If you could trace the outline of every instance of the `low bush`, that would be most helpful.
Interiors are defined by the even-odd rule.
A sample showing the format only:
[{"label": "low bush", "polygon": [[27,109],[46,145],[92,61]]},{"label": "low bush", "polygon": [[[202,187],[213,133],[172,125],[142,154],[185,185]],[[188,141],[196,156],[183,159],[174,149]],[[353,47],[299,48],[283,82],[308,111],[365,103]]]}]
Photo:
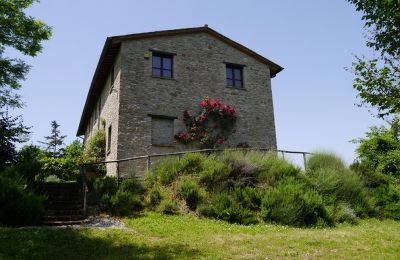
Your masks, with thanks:
[{"label": "low bush", "polygon": [[222,162],[214,155],[210,155],[204,162],[204,167],[202,172],[198,173],[200,180],[201,185],[203,185],[208,191],[212,192],[226,190],[226,182],[228,179],[228,184],[230,187],[228,177],[231,171],[230,167]]},{"label": "low bush", "polygon": [[160,203],[157,209],[158,212],[169,215],[176,214],[179,212],[179,208],[177,203],[176,202],[176,201],[169,199],[163,199]]},{"label": "low bush", "polygon": [[[266,186],[274,186],[281,180],[292,177],[297,177],[300,172],[300,168],[295,166],[287,161],[278,157],[276,153],[268,153],[262,157],[259,163],[262,170],[260,172],[259,177],[259,182]],[[250,159],[254,160],[256,158],[256,154],[253,152]]]},{"label": "low bush", "polygon": [[160,189],[156,186],[149,190],[149,196],[148,194],[149,200],[149,204],[151,208],[154,208],[159,205],[162,199],[162,197]]},{"label": "low bush", "polygon": [[100,205],[102,209],[115,215],[129,215],[141,211],[144,207],[142,196],[144,189],[136,180],[130,179],[124,180],[118,185],[116,178],[108,176],[96,179],[93,184],[94,190],[100,202]]},{"label": "low bush", "polygon": [[374,212],[373,204],[369,197],[363,182],[359,175],[345,167],[344,163],[337,156],[330,154],[317,154],[310,157],[308,161],[307,180],[316,191],[323,196],[326,205],[330,205],[337,208],[341,203],[347,204],[346,205],[356,212],[357,217],[365,217],[373,214]]},{"label": "low bush", "polygon": [[238,188],[234,190],[232,194],[235,200],[236,201],[241,204],[242,207],[255,211],[259,210],[261,205],[262,197],[260,190],[257,189],[253,187],[245,187],[243,188]]},{"label": "low bush", "polygon": [[182,175],[188,175],[197,174],[203,170],[204,166],[204,160],[205,162],[206,158],[207,157],[202,154],[198,153],[188,153],[184,155],[180,161],[180,167],[179,171],[180,171]]},{"label": "low bush", "polygon": [[0,223],[7,225],[29,225],[36,224],[40,223],[44,214],[44,197],[38,196],[34,194],[23,189],[22,185],[13,179],[0,175]]},{"label": "low bush", "polygon": [[181,165],[181,163],[179,158],[167,158],[159,163],[153,170],[153,174],[155,181],[161,184],[162,185],[167,185],[171,184],[174,180],[176,180],[180,173]]},{"label": "low bush", "polygon": [[118,189],[116,193],[110,198],[110,203],[111,207],[110,211],[115,215],[121,215],[119,216],[129,215],[136,212],[140,211],[143,209],[143,205],[142,198],[138,195],[128,191],[126,191],[122,189]]},{"label": "low bush", "polygon": [[330,208],[330,215],[335,219],[333,220],[337,223],[344,223],[357,224],[358,222],[358,218],[356,213],[352,207],[348,204],[344,203],[341,203],[337,205]]},{"label": "low bush", "polygon": [[233,198],[234,197],[227,193],[220,193],[213,196],[211,203],[207,204],[202,204],[199,208],[199,214],[206,217],[210,217],[226,221],[232,223],[237,223],[246,225],[251,224],[258,223],[257,218],[255,213],[248,209],[244,207]]},{"label": "low bush", "polygon": [[267,190],[263,198],[262,203],[261,215],[265,221],[270,221],[286,225],[301,226],[313,226],[318,224],[331,225],[333,222],[324,205],[322,197],[315,191],[307,188],[304,184],[297,182],[293,179],[289,179],[280,183],[274,188]]},{"label": "low bush", "polygon": [[107,176],[102,178],[98,178],[94,181],[93,188],[94,190],[100,197],[106,194],[109,195],[115,194],[118,188],[117,179],[114,177]]},{"label": "low bush", "polygon": [[332,153],[320,152],[322,153],[316,153],[309,157],[307,161],[307,170],[313,172],[311,171],[316,171],[322,169],[328,169],[337,170],[335,169],[341,170],[346,168],[344,163],[339,157]]},{"label": "low bush", "polygon": [[190,210],[195,210],[198,204],[201,200],[202,198],[200,188],[197,183],[192,180],[188,179],[182,179],[182,180],[179,184],[179,194],[185,201]]}]

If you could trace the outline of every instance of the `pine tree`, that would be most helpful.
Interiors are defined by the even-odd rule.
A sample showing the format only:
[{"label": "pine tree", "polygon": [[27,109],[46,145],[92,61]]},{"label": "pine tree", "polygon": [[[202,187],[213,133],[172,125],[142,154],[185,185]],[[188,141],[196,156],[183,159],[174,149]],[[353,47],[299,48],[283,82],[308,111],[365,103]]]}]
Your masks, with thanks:
[{"label": "pine tree", "polygon": [[21,143],[27,140],[27,136],[29,133],[29,127],[24,126],[22,120],[21,116],[13,117],[8,115],[8,111],[0,111],[0,171],[7,166],[15,162],[17,154],[16,149],[16,144]]},{"label": "pine tree", "polygon": [[45,136],[46,141],[40,142],[40,143],[45,145],[46,147],[46,151],[54,158],[56,158],[62,156],[63,150],[62,146],[64,145],[64,140],[66,137],[66,135],[60,135],[60,131],[59,128],[60,126],[54,119],[51,123],[51,133],[49,136]]}]

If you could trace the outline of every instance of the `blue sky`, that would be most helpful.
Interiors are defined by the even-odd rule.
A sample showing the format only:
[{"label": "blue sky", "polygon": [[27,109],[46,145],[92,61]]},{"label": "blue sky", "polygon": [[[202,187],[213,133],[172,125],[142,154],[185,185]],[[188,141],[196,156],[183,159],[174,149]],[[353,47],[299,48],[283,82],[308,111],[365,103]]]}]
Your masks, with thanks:
[{"label": "blue sky", "polygon": [[169,29],[202,26],[206,24],[219,32],[283,66],[285,70],[277,75],[272,81],[278,148],[289,150],[314,151],[323,149],[335,152],[340,155],[348,162],[353,161],[355,145],[349,142],[352,139],[362,137],[371,125],[383,123],[370,115],[367,110],[356,107],[357,100],[356,93],[352,88],[353,75],[343,68],[350,66],[353,60],[353,54],[371,54],[365,46],[364,32],[360,13],[356,12],[354,7],[343,0],[265,1],[218,1],[214,0],[192,1],[185,0],[153,1],[53,0],[43,0],[26,11],[31,15],[40,19],[53,28],[53,37],[43,44],[43,52],[35,58],[25,58],[33,66],[23,86],[22,93],[26,106],[21,112],[27,125],[32,126],[31,143],[36,143],[50,133],[50,120],[56,120],[60,124],[62,133],[68,135],[68,143],[74,139],[88,89],[106,37],[115,35]]}]

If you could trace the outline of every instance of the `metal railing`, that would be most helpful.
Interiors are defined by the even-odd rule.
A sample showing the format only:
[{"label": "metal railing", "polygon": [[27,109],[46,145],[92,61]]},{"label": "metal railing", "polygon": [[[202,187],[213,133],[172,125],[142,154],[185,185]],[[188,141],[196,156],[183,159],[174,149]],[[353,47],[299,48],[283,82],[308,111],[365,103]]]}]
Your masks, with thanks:
[{"label": "metal railing", "polygon": [[116,177],[118,182],[122,181],[121,180],[120,171],[120,163],[131,161],[143,160],[144,158],[146,161],[146,170],[150,169],[152,162],[152,158],[158,158],[170,156],[178,156],[180,157],[188,153],[204,153],[209,154],[222,152],[227,150],[236,151],[252,151],[275,152],[281,155],[285,161],[285,154],[298,154],[302,155],[304,170],[307,166],[307,155],[312,155],[313,153],[297,151],[281,150],[276,150],[264,148],[228,148],[226,149],[211,149],[191,150],[176,152],[169,153],[151,154],[120,159],[116,160],[102,161],[89,163],[85,163],[80,165],[80,174],[82,179],[84,195],[84,201],[83,210],[86,217],[87,213],[87,194],[88,190],[87,179],[85,173],[85,166],[96,165],[105,165],[113,163],[116,163]]},{"label": "metal railing", "polygon": [[307,155],[314,154],[309,152],[296,151],[284,150],[276,150],[264,148],[227,148],[225,149],[211,149],[191,150],[176,152],[169,153],[151,154],[126,158],[114,160],[85,163],[80,165],[81,171],[83,175],[82,177],[85,179],[83,167],[91,165],[96,165],[116,163],[116,176],[119,181],[120,177],[120,163],[125,162],[146,159],[146,170],[149,170],[152,162],[152,158],[155,158],[171,156],[180,156],[184,155],[188,153],[208,153],[206,154],[216,153],[228,150],[237,151],[254,151],[275,152],[280,153],[283,159],[285,159],[285,154],[298,154],[302,155],[303,159],[303,166],[305,170],[307,166]]}]

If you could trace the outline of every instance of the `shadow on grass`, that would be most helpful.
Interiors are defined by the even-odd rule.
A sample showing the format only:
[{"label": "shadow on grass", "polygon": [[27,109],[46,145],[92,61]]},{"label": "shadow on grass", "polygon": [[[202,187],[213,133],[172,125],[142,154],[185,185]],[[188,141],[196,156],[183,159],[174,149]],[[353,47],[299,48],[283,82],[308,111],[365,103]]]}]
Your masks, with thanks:
[{"label": "shadow on grass", "polygon": [[176,244],[154,245],[150,243],[143,242],[133,234],[130,234],[121,230],[98,230],[92,229],[76,230],[68,228],[66,229],[24,229],[0,228],[0,259],[101,259],[163,259],[186,258],[195,258],[200,256],[200,251],[188,248],[187,245],[179,244],[178,240]]}]

